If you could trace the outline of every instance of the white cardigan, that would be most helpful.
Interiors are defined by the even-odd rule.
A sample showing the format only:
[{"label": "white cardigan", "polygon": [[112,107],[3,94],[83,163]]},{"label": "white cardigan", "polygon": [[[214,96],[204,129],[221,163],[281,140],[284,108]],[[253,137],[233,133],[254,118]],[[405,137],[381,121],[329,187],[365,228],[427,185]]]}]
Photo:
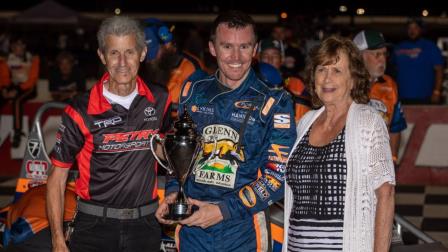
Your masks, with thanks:
[{"label": "white cardigan", "polygon": [[[375,190],[386,182],[395,185],[395,176],[394,169],[390,147],[388,131],[384,122],[380,115],[371,107],[353,102],[349,109],[345,129],[345,143],[347,166],[346,186],[344,216],[343,235],[343,251],[349,252],[354,252],[358,251],[363,252],[373,251],[374,239],[374,231],[376,207],[377,198],[376,200]],[[313,123],[324,110],[323,106],[321,109],[308,112],[300,121],[297,127],[297,139],[291,152],[292,155],[297,145]],[[283,251],[287,251],[288,243],[288,239],[289,219],[293,202],[293,195],[290,187],[285,181],[285,202],[284,225],[284,234]],[[390,232],[390,230],[385,230],[385,232]]]}]

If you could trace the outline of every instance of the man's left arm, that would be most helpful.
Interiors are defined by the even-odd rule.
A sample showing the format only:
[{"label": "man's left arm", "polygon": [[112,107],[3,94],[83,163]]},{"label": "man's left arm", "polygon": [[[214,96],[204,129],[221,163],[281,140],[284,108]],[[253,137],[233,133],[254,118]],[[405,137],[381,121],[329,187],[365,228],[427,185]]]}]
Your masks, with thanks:
[{"label": "man's left arm", "polygon": [[434,87],[431,99],[432,104],[436,104],[440,103],[441,99],[442,92],[443,76],[443,66],[441,65],[436,65],[435,67],[434,65],[435,79]]},{"label": "man's left arm", "polygon": [[433,92],[431,98],[431,103],[436,104],[440,103],[441,99],[443,83],[443,67],[445,62],[441,51],[435,44],[428,50],[432,50],[430,52],[431,61],[434,67],[434,85]]},{"label": "man's left arm", "polygon": [[[266,122],[267,132],[265,140],[260,149],[262,152],[259,164],[260,168],[260,175],[257,179],[241,188],[231,196],[226,198],[216,205],[193,200],[192,203],[199,206],[200,210],[196,212],[193,216],[181,222],[182,224],[199,226],[205,228],[227,219],[239,219],[250,216],[265,209],[275,202],[284,197],[284,175],[289,154],[296,139],[296,133],[292,100],[289,95],[284,95],[277,104],[269,104],[269,100],[263,108],[261,113],[271,113]],[[200,211],[203,207],[205,211]],[[273,106],[269,109],[267,106]]]}]

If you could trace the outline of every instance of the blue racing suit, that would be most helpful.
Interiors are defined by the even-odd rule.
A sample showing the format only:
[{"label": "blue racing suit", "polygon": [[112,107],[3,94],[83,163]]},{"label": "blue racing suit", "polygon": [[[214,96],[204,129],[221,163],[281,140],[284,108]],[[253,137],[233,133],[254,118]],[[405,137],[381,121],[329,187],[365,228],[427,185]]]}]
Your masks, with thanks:
[{"label": "blue racing suit", "polygon": [[[217,204],[224,218],[222,222],[208,228],[182,226],[178,232],[180,251],[267,251],[269,241],[268,224],[264,210],[270,205],[284,196],[284,175],[287,159],[296,138],[293,103],[289,94],[282,89],[271,89],[258,79],[254,71],[250,70],[247,77],[239,87],[233,90],[227,89],[218,81],[218,74],[196,81],[189,81],[184,84],[180,97],[179,112],[184,111],[189,113],[197,125],[197,131],[204,139],[202,149],[196,159],[194,167],[184,186],[185,192],[188,197]],[[169,180],[166,186],[166,194],[177,191],[178,186],[175,180]]]}]

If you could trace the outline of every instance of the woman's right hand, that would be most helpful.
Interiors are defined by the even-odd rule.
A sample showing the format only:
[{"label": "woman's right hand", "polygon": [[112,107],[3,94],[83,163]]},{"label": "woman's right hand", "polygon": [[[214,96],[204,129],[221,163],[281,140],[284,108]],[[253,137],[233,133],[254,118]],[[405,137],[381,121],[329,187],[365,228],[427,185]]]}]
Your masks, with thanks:
[{"label": "woman's right hand", "polygon": [[165,219],[164,217],[169,213],[169,206],[167,205],[174,203],[177,197],[178,192],[173,192],[166,196],[162,202],[160,204],[157,210],[156,211],[155,216],[159,222],[159,223],[164,224],[170,225],[174,223],[174,221]]}]

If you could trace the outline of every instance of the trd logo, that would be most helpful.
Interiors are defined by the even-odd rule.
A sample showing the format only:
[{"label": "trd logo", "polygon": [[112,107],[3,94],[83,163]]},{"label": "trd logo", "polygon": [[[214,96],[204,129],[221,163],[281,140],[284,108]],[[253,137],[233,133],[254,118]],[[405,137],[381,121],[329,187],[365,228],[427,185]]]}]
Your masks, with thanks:
[{"label": "trd logo", "polygon": [[111,118],[100,120],[94,121],[93,123],[100,128],[105,128],[112,125],[116,125],[122,122],[122,118],[120,116],[116,116]]}]

